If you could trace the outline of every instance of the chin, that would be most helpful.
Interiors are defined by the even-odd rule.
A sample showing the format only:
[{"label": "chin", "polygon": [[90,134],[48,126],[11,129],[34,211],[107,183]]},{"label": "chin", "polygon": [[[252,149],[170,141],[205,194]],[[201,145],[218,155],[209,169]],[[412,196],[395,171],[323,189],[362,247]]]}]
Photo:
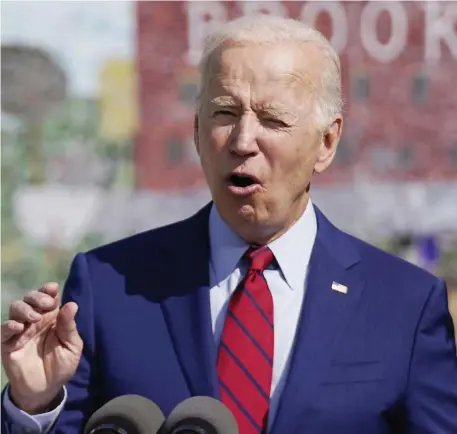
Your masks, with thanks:
[{"label": "chin", "polygon": [[231,222],[231,226],[241,227],[239,226],[247,227],[261,225],[262,221],[264,220],[262,214],[258,208],[252,203],[245,203],[248,201],[244,200],[242,201],[230,201],[225,203],[223,207],[223,211],[228,222]]},{"label": "chin", "polygon": [[250,204],[241,204],[238,209],[237,212],[240,217],[247,222],[254,223],[258,223],[259,221],[259,214],[254,205]]},{"label": "chin", "polygon": [[261,225],[267,223],[271,217],[271,213],[265,200],[265,196],[260,194],[255,194],[244,197],[231,197],[231,199],[228,203],[228,207],[231,207],[231,212],[235,211],[238,218],[248,223]]},{"label": "chin", "polygon": [[267,209],[263,206],[256,207],[255,204],[241,203],[226,205],[224,208],[224,219],[231,228],[233,230],[248,243],[253,244],[265,244],[274,238],[274,234],[278,231],[278,226],[271,221],[271,216]]}]

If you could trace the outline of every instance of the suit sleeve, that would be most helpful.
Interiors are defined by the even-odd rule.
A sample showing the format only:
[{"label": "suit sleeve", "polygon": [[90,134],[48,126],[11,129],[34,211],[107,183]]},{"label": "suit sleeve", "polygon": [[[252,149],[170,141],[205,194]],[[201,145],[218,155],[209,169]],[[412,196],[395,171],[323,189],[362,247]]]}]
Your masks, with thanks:
[{"label": "suit sleeve", "polygon": [[[66,387],[67,395],[65,405],[51,427],[44,432],[51,434],[79,434],[86,421],[96,409],[96,404],[95,357],[94,310],[92,294],[87,261],[84,254],[78,254],[74,259],[70,268],[70,272],[63,291],[62,304],[72,301],[76,302],[79,307],[76,319],[78,331],[84,343],[83,353],[77,371]],[[3,416],[2,421],[2,432],[6,434],[23,433],[25,427],[18,425],[17,421],[9,417],[4,407],[4,397],[2,397]],[[43,432],[43,430],[32,431],[35,432]]]},{"label": "suit sleeve", "polygon": [[416,333],[409,374],[406,402],[409,434],[457,434],[457,356],[454,325],[449,311],[446,285],[440,279],[433,288],[423,309]]}]

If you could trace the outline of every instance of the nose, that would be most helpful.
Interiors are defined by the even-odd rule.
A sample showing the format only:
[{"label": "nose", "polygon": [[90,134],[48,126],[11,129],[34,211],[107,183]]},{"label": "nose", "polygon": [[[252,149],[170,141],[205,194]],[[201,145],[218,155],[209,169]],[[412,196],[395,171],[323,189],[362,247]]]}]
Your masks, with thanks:
[{"label": "nose", "polygon": [[258,123],[255,115],[251,113],[245,113],[239,120],[230,137],[229,150],[231,154],[243,157],[256,155],[259,151],[257,141]]}]

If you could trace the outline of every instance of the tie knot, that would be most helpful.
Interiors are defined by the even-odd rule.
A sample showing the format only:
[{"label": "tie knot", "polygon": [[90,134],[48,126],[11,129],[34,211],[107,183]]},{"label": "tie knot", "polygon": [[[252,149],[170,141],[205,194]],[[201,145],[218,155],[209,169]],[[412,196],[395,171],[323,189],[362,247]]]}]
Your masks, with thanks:
[{"label": "tie knot", "polygon": [[262,272],[273,262],[274,256],[271,250],[266,246],[251,246],[245,254],[245,258],[250,262],[250,268]]}]

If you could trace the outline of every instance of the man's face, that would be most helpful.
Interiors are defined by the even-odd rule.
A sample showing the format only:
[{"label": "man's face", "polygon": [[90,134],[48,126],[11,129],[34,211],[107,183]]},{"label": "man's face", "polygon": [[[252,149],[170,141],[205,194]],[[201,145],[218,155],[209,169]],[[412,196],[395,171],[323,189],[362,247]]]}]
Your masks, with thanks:
[{"label": "man's face", "polygon": [[314,170],[322,172],[331,162],[341,130],[341,119],[336,119],[330,134],[324,134],[315,127],[315,117],[319,78],[322,68],[323,56],[314,45],[308,44],[305,51],[293,45],[259,46],[251,45],[235,46],[227,46],[212,59],[203,92],[200,109],[196,119],[195,140],[205,176],[215,204],[222,217],[238,234],[249,242],[266,242],[282,233],[298,219],[306,206],[310,181]]}]

